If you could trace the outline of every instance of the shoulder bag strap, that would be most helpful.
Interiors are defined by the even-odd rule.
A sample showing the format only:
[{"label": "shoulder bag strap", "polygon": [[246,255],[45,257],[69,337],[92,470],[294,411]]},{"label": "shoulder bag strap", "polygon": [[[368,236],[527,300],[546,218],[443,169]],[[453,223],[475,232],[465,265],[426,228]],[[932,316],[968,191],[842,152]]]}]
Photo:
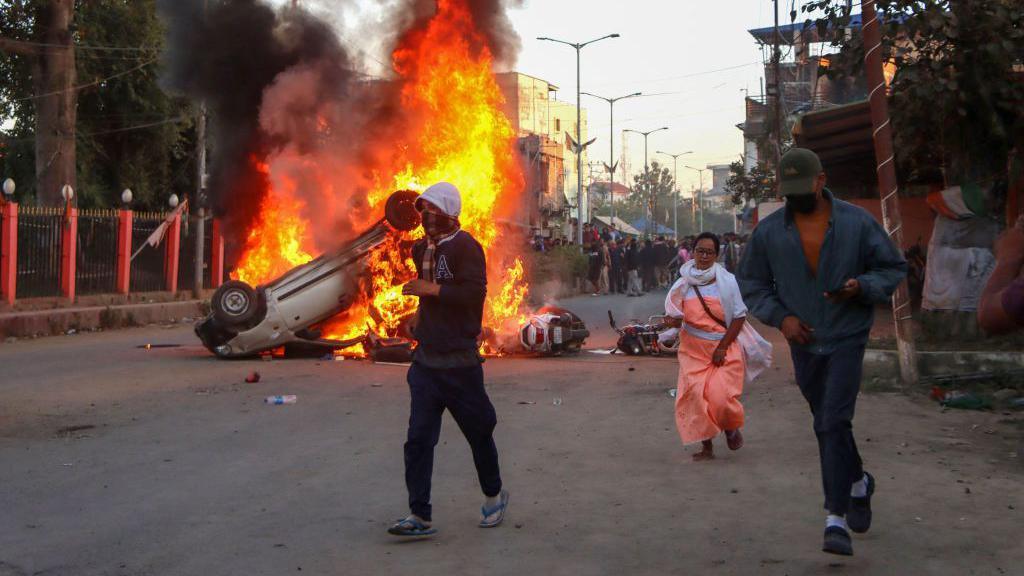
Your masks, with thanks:
[{"label": "shoulder bag strap", "polygon": [[705,311],[708,315],[713,320],[724,328],[728,329],[728,327],[724,320],[712,313],[709,307],[703,297],[697,285],[692,285],[693,288]]}]

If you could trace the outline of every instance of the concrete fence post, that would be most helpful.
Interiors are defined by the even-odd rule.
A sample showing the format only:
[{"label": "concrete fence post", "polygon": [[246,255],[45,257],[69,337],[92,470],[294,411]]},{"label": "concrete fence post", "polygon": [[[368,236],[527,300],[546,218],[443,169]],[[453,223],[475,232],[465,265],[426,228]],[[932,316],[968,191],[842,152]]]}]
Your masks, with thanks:
[{"label": "concrete fence post", "polygon": [[130,290],[130,275],[132,244],[133,211],[128,209],[121,209],[119,212],[119,219],[117,243],[117,264],[116,291],[120,294],[129,294]]},{"label": "concrete fence post", "polygon": [[68,207],[63,224],[61,248],[61,265],[60,269],[61,281],[61,292],[68,299],[73,302],[76,295],[76,275],[77,241],[78,208]]},{"label": "concrete fence post", "polygon": [[223,284],[224,276],[224,255],[225,241],[223,231],[223,223],[215,217],[212,221],[210,266],[211,274],[211,287],[214,289],[218,288]]},{"label": "concrete fence post", "polygon": [[10,305],[14,304],[16,297],[17,263],[18,213],[18,203],[6,202],[0,206],[0,232],[2,236],[0,256],[0,294],[5,302]]}]

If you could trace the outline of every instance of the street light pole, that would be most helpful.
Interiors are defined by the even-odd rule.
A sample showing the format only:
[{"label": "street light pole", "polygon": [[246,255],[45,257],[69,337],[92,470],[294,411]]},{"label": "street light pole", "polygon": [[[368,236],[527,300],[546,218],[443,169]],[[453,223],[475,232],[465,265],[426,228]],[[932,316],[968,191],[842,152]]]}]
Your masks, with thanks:
[{"label": "street light pole", "polygon": [[608,98],[587,92],[581,93],[587,95],[609,102],[610,110],[609,163],[607,165],[609,173],[610,207],[610,214],[613,226],[616,216],[614,198],[614,174],[616,166],[614,160],[614,105],[617,101],[633,97],[638,97],[643,94],[640,92],[613,98]]},{"label": "street light pole", "polygon": [[677,154],[672,154],[658,150],[656,153],[666,155],[673,158],[673,182],[674,186],[673,203],[673,218],[674,238],[678,241],[678,202],[679,192],[677,176],[677,159],[681,156],[693,153],[693,151],[689,151]]},{"label": "street light pole", "polygon": [[[644,156],[645,160],[644,169],[644,173],[645,179],[649,180],[648,153],[648,136],[656,132],[669,129],[664,126],[659,128],[646,132],[629,129],[624,130],[624,132],[631,132],[643,135],[644,139]],[[648,206],[652,209],[647,219],[648,236],[651,234],[651,222],[654,217],[654,211],[650,199],[648,199]],[[649,190],[649,192],[654,199],[654,190]],[[648,181],[648,187],[650,184]]]},{"label": "street light pole", "polygon": [[583,220],[582,162],[583,145],[581,133],[581,92],[580,51],[585,46],[607,38],[618,38],[620,34],[615,33],[582,43],[574,43],[547,37],[538,37],[537,40],[557,42],[573,47],[576,51],[576,65],[577,81],[576,85],[577,99],[576,148],[575,146],[577,176],[577,243],[582,246],[583,240],[582,232]]},{"label": "street light pole", "polygon": [[699,178],[698,200],[699,208],[699,232],[703,232],[704,227],[703,222],[704,211],[703,200],[703,173],[707,169],[700,169],[689,166],[685,166],[686,168],[699,172]]}]

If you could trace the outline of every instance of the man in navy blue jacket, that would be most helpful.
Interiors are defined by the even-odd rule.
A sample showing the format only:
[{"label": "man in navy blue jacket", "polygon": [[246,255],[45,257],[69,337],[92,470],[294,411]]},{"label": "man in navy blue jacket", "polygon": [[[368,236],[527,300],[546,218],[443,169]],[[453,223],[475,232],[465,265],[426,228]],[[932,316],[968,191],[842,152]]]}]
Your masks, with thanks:
[{"label": "man in navy blue jacket", "polygon": [[422,216],[425,238],[413,246],[413,257],[419,277],[403,286],[403,294],[419,297],[419,306],[413,326],[413,333],[418,343],[407,378],[411,395],[411,407],[407,440],[404,446],[406,478],[411,514],[390,527],[389,533],[399,536],[426,536],[437,532],[432,523],[430,496],[434,449],[439,439],[443,411],[448,409],[469,443],[485,500],[481,510],[480,528],[494,527],[502,522],[508,502],[508,492],[502,489],[496,445],[492,436],[496,423],[496,413],[484,387],[482,361],[478,352],[487,282],[485,257],[482,247],[469,233],[459,229],[461,198],[455,185],[444,182],[429,187],[416,202]]},{"label": "man in navy blue jacket", "polygon": [[870,499],[876,485],[873,477],[864,471],[851,428],[861,377],[862,363],[876,305],[886,303],[907,273],[907,262],[881,226],[866,210],[835,198],[825,187],[826,178],[819,159],[811,150],[795,148],[784,154],[779,167],[780,195],[786,199],[786,207],[766,217],[757,226],[743,255],[737,276],[744,301],[757,319],[780,330],[789,342],[796,380],[811,410],[818,444],[827,515],[823,551],[846,555],[853,554],[849,530],[866,533],[871,523]]}]

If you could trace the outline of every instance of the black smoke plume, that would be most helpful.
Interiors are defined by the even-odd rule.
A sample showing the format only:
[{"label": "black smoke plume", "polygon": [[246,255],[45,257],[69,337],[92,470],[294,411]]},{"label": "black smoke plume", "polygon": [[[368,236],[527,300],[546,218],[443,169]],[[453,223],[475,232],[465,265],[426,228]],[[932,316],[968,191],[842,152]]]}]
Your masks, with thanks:
[{"label": "black smoke plume", "polygon": [[224,218],[228,234],[237,238],[249,228],[258,213],[260,202],[268,189],[267,175],[257,167],[257,161],[263,161],[272,149],[282,144],[260,130],[260,110],[264,92],[282,72],[301,64],[317,67],[323,85],[335,87],[340,93],[350,75],[350,62],[335,33],[328,25],[298,7],[275,9],[257,0],[210,0],[204,10],[204,0],[158,0],[158,7],[167,24],[166,85],[207,104],[214,147],[209,170],[208,199],[216,214]]}]

